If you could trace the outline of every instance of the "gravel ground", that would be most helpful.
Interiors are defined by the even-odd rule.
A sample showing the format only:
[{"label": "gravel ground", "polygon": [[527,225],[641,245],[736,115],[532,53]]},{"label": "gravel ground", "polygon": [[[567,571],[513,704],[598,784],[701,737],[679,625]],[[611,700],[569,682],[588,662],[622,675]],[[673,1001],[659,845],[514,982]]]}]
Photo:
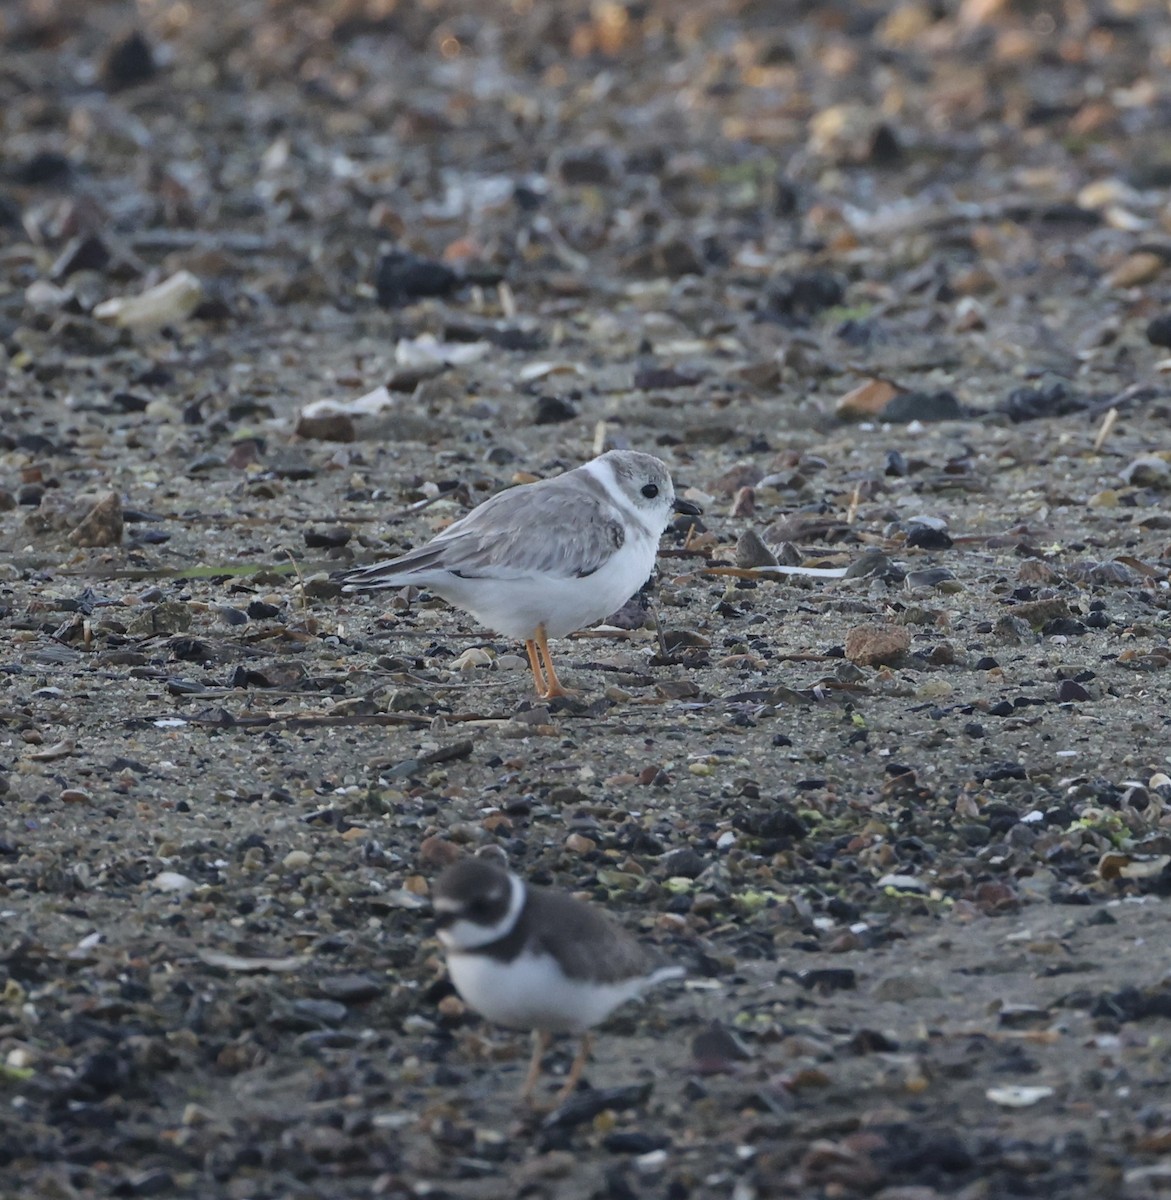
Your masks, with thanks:
[{"label": "gravel ground", "polygon": [[[100,4],[25,0],[0,14],[0,629],[0,1196],[60,1200],[91,1197],[834,1198],[1156,1197],[1171,1187],[1167,896],[1171,894],[1169,429],[1171,16],[1159,3],[816,5],[733,3],[419,5],[374,1]],[[606,632],[559,643],[559,668],[580,699],[537,703],[521,650],[426,594],[342,596],[337,572],[417,544],[496,489],[574,466],[608,445],[656,452],[705,513],[664,536],[657,578]],[[452,856],[493,843],[528,878],[587,894],[689,973],[606,1023],[580,1093],[552,1115],[515,1107],[528,1045],[462,1009],[429,931],[427,883]],[[848,575],[777,579],[770,556]],[[573,1050],[554,1056],[549,1096]]]}]

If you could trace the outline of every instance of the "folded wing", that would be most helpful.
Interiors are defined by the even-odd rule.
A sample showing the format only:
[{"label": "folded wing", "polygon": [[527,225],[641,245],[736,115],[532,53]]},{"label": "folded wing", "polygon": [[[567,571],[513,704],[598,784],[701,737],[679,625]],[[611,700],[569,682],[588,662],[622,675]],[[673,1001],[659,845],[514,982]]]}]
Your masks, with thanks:
[{"label": "folded wing", "polygon": [[626,531],[610,505],[586,489],[547,489],[538,484],[498,493],[425,545],[404,555],[351,572],[343,581],[348,589],[386,588],[425,583],[445,573],[469,579],[520,579],[542,577],[568,578],[592,575],[623,545]]}]

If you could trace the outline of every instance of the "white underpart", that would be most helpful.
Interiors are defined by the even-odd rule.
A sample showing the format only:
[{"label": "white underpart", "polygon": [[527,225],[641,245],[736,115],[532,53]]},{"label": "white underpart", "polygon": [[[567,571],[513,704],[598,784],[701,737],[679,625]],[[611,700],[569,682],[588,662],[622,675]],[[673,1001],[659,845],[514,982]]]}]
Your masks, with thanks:
[{"label": "white underpart", "polygon": [[597,983],[565,977],[553,957],[525,952],[510,962],[501,962],[488,955],[448,953],[448,966],[453,984],[465,1002],[487,1019],[503,1026],[557,1033],[580,1033],[604,1020],[619,1005],[638,996],[656,983],[683,974],[681,967],[664,968],[649,975],[612,983]]},{"label": "white underpart", "polygon": [[[654,567],[662,529],[649,530],[644,522],[650,514],[637,512],[624,494],[608,463],[592,462],[582,467],[599,481],[624,520],[627,532],[622,546],[590,576],[562,578],[532,574],[510,579],[462,578],[448,574],[427,584],[444,599],[472,614],[482,624],[504,636],[522,640],[531,639],[542,623],[549,638],[558,638],[594,623],[620,608],[647,581]],[[534,507],[533,538],[543,537],[539,509]]]},{"label": "white underpart", "polygon": [[[525,901],[525,884],[514,874],[509,872],[510,899],[507,913],[498,923],[488,926],[462,919],[455,921],[448,927],[439,931],[437,936],[449,954],[475,949],[489,944],[506,936],[515,925]],[[457,912],[461,906],[450,898],[442,897],[435,902],[434,906],[437,912]]]}]

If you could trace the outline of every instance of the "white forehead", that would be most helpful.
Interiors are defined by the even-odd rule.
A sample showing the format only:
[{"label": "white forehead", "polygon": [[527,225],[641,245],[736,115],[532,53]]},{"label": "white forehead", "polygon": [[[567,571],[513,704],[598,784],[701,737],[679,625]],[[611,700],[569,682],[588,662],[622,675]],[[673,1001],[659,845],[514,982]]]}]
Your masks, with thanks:
[{"label": "white forehead", "polygon": [[438,912],[444,912],[448,913],[461,911],[463,906],[459,902],[452,898],[444,896],[437,898],[433,901],[433,908]]}]

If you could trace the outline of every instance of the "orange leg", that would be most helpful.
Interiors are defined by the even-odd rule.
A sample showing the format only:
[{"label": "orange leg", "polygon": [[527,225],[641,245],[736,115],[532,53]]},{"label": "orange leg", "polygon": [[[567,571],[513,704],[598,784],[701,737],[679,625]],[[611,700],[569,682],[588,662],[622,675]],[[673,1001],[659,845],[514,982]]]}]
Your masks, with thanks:
[{"label": "orange leg", "polygon": [[586,1033],[582,1037],[579,1049],[564,1084],[557,1094],[555,1103],[559,1105],[565,1102],[572,1094],[576,1088],[589,1058],[592,1047],[592,1040],[590,1034]]},{"label": "orange leg", "polygon": [[545,666],[546,689],[541,698],[549,699],[557,697],[578,695],[578,693],[563,686],[558,679],[552,660],[548,644],[545,627],[543,623],[537,626],[535,633],[535,642]]},{"label": "orange leg", "polygon": [[533,1051],[528,1070],[521,1094],[521,1101],[529,1102],[540,1075],[542,1060],[551,1042],[551,1036],[548,1032],[533,1030]]},{"label": "orange leg", "polygon": [[525,646],[530,663],[535,688],[539,698],[545,698],[547,694],[546,690],[547,686],[536,642],[530,639],[526,641]]}]

